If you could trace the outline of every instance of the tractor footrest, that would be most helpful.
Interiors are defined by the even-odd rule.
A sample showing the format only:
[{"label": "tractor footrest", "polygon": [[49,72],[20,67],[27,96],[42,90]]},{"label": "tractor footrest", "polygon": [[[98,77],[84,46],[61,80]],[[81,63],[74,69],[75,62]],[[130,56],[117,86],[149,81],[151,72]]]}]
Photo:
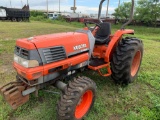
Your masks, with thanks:
[{"label": "tractor footrest", "polygon": [[89,64],[91,66],[97,67],[98,66],[106,64],[107,63],[103,60],[105,59],[99,58],[95,58],[91,60]]},{"label": "tractor footrest", "polygon": [[[101,76],[105,76],[106,77],[111,75],[110,63],[107,63],[102,65],[97,66],[93,66],[89,65],[88,68],[89,68],[96,71],[96,69]],[[101,69],[105,69],[103,68],[107,69],[107,73],[103,74],[101,71]]]},{"label": "tractor footrest", "polygon": [[23,92],[26,88],[26,85],[21,82],[12,82],[10,83],[9,83],[4,86],[0,88],[0,94],[3,96],[7,103],[9,103],[9,104],[13,109],[17,109],[18,107],[22,105],[28,101],[29,101],[29,95],[23,96],[22,94],[22,90]]}]

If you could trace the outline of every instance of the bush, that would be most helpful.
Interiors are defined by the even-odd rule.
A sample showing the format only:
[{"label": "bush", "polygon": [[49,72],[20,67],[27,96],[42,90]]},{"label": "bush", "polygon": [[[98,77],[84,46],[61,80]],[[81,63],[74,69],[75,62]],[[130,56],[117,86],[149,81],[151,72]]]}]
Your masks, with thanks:
[{"label": "bush", "polygon": [[35,11],[30,11],[30,13],[31,17],[44,16],[45,18],[45,14],[43,12],[37,11],[33,10]]},{"label": "bush", "polygon": [[38,16],[34,17],[32,16],[31,15],[30,20],[39,21],[44,21],[46,18],[43,16]]},{"label": "bush", "polygon": [[65,16],[60,15],[59,16],[56,20],[63,22],[66,21],[64,17]]}]

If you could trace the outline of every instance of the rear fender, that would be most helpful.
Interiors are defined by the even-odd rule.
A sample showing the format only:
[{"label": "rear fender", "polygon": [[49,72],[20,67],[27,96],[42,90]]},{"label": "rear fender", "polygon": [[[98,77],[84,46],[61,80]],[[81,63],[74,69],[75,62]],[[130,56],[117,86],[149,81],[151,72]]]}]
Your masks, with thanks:
[{"label": "rear fender", "polygon": [[106,51],[105,56],[105,62],[110,62],[111,57],[113,52],[114,51],[116,46],[117,46],[117,43],[121,40],[123,35],[126,34],[130,34],[134,35],[134,30],[128,30],[130,29],[126,30],[128,29],[124,30],[119,30],[115,33],[111,39],[111,40]]}]

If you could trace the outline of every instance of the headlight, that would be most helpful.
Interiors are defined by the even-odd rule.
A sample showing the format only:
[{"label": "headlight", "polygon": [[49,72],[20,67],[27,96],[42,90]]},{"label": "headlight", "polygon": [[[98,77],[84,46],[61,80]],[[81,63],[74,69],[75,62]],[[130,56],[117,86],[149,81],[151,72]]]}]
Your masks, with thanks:
[{"label": "headlight", "polygon": [[18,56],[15,54],[14,55],[14,61],[19,64],[23,66],[23,67],[30,68],[39,66],[39,64],[37,60],[27,60]]},{"label": "headlight", "polygon": [[18,62],[18,56],[14,54],[14,60],[17,64]]}]

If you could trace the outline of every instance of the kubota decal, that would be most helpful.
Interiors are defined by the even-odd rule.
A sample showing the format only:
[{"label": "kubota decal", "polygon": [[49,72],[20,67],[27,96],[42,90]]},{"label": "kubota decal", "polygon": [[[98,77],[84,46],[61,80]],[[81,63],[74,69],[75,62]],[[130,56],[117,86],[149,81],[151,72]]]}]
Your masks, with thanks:
[{"label": "kubota decal", "polygon": [[73,48],[75,51],[78,50],[88,47],[87,46],[86,44],[82,44],[80,45],[74,46]]}]

